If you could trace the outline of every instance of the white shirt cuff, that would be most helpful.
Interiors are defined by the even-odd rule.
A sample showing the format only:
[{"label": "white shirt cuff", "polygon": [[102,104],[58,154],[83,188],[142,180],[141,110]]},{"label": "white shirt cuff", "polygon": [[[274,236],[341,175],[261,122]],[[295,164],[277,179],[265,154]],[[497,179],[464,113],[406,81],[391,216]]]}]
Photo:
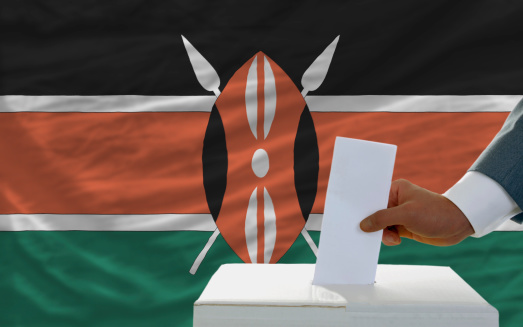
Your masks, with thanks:
[{"label": "white shirt cuff", "polygon": [[496,229],[500,225],[515,215],[522,211],[504,189],[495,181],[482,173],[475,171],[469,171],[452,187],[443,195],[453,202],[464,214],[468,219],[474,229],[475,233],[472,237],[480,237],[485,235]]}]

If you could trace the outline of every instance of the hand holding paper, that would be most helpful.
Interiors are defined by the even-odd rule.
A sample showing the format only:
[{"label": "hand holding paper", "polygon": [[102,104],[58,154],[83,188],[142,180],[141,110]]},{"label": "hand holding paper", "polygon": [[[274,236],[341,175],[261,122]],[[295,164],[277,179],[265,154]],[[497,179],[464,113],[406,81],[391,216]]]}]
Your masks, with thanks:
[{"label": "hand holding paper", "polygon": [[317,261],[313,283],[317,285],[336,284],[374,284],[382,232],[364,233],[359,226],[361,220],[378,210],[386,208],[390,187],[396,151],[396,146],[387,144],[337,137],[335,145],[331,170],[327,192]]},{"label": "hand holding paper", "polygon": [[366,232],[374,232],[390,226],[396,226],[392,229],[384,229],[383,242],[387,245],[396,245],[401,243],[400,237],[406,237],[424,243],[439,246],[447,246],[456,244],[474,233],[472,226],[466,217],[457,206],[444,196],[424,189],[405,180],[396,180],[392,184],[389,200],[388,209],[378,211],[362,221],[360,225],[361,229]]}]

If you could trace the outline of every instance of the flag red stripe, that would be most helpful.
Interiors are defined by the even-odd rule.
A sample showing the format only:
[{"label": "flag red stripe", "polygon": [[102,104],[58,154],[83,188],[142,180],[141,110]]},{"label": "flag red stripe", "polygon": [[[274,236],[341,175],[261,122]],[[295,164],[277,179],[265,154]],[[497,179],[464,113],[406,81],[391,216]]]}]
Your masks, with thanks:
[{"label": "flag red stripe", "polygon": [[336,136],[341,136],[393,144],[398,146],[393,179],[404,178],[435,192],[442,193],[459,180],[500,129],[509,113],[383,113],[313,113],[314,120],[320,146],[320,166],[318,195],[312,211],[318,213],[323,212],[324,201],[334,141]]},{"label": "flag red stripe", "polygon": [[179,114],[159,113],[6,113],[0,115],[0,151],[2,158],[0,162],[0,213],[68,213],[105,214],[207,213],[208,209],[204,192],[201,160],[203,139],[210,113],[183,113]]},{"label": "flag red stripe", "polygon": [[[0,213],[128,214],[183,213],[208,213],[203,186],[201,160],[201,148],[209,113],[2,113],[0,119]],[[398,150],[394,178],[405,178],[437,192],[443,192],[459,179],[500,128],[508,113],[312,113],[318,136],[320,152],[319,192],[312,212],[322,213],[334,140],[336,135],[397,144]]]}]

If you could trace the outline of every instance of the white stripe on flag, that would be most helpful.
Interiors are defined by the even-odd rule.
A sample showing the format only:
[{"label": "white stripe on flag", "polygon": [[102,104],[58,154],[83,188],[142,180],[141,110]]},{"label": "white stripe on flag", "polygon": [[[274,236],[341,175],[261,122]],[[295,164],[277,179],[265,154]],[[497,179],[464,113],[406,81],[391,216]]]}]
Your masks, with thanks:
[{"label": "white stripe on flag", "polygon": [[32,230],[49,231],[62,231],[71,230],[94,231],[213,231],[217,228],[215,222],[210,214],[152,214],[130,215],[106,215],[84,214],[0,214],[0,231],[28,231]]},{"label": "white stripe on flag", "polygon": [[318,112],[507,112],[511,111],[522,98],[520,95],[512,96],[483,95],[479,96],[393,96],[374,95],[367,96],[306,96],[307,103],[311,111]]},{"label": "white stripe on flag", "polygon": [[108,112],[210,112],[214,103],[216,100],[216,96],[150,96],[128,95],[118,95],[114,96],[0,96],[0,112],[99,112],[101,113]]},{"label": "white stripe on flag", "polygon": [[306,224],[305,229],[309,231],[321,231],[321,227],[323,216],[323,214],[310,214]]},{"label": "white stripe on flag", "polygon": [[[66,231],[70,230],[89,231],[208,231],[210,232],[216,230],[216,224],[210,214],[170,214],[114,215],[76,214],[74,215],[58,214],[0,214],[0,231]],[[304,228],[309,231],[321,231],[321,227],[323,214],[310,214],[309,218]],[[523,225],[517,223],[510,220],[495,229],[498,231],[523,231]]]},{"label": "white stripe on flag", "polygon": [[520,224],[514,221],[509,219],[495,229],[495,231],[523,231],[523,224]]},{"label": "white stripe on flag", "polygon": [[[0,231],[64,231],[71,230],[94,231],[213,231],[217,228],[215,222],[210,214],[157,214],[123,215],[69,214],[0,214]],[[322,214],[311,214],[306,225],[306,230],[319,231],[321,228]]]},{"label": "white stripe on flag", "polygon": [[[210,112],[215,101],[216,96],[154,96],[118,95],[116,96],[0,96],[0,112]],[[496,95],[466,96],[394,96],[370,95],[368,96],[307,96],[306,98],[309,108],[312,112],[507,112],[511,111],[523,96],[519,95],[500,96]]]}]

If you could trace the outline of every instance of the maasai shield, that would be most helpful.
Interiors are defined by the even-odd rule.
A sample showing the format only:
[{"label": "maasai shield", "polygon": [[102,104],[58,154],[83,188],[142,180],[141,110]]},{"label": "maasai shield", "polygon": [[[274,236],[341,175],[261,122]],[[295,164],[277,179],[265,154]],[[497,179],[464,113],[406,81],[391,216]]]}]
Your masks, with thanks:
[{"label": "maasai shield", "polygon": [[285,254],[303,229],[314,202],[317,186],[319,156],[314,124],[303,97],[292,81],[278,65],[260,51],[242,66],[232,77],[217,100],[212,110],[204,141],[203,156],[204,184],[209,208],[224,239],[245,263],[275,263]]}]

